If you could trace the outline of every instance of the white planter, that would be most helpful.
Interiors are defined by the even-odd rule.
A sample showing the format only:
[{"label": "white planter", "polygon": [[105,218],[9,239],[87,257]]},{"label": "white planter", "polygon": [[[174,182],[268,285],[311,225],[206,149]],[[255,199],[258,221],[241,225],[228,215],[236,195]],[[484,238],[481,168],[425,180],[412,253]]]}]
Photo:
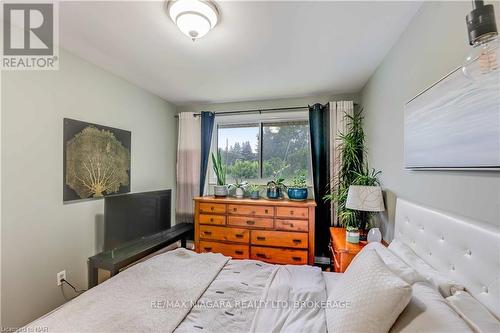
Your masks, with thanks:
[{"label": "white planter", "polygon": [[244,196],[244,189],[239,187],[237,188],[236,188],[235,192],[235,196],[238,198],[243,198]]},{"label": "white planter", "polygon": [[346,231],[346,238],[347,242],[355,244],[359,243],[360,232],[358,231]]},{"label": "white planter", "polygon": [[214,196],[219,197],[226,197],[228,194],[228,189],[227,185],[215,185],[214,188]]}]

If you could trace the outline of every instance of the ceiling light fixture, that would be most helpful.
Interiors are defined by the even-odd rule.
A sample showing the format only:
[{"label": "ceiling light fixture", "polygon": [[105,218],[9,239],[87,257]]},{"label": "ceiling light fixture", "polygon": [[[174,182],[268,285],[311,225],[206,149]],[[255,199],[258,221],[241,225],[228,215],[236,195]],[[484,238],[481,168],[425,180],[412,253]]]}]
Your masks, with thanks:
[{"label": "ceiling light fixture", "polygon": [[499,70],[500,50],[498,34],[495,17],[494,8],[492,4],[485,5],[484,1],[472,0],[473,9],[466,17],[470,45],[473,47],[466,58],[462,69],[465,76],[479,83],[483,82],[493,74],[498,75]]},{"label": "ceiling light fixture", "polygon": [[204,36],[218,23],[219,15],[217,8],[212,1],[204,0],[169,0],[167,3],[167,9],[170,17],[174,23],[178,26],[179,30],[194,41]]}]

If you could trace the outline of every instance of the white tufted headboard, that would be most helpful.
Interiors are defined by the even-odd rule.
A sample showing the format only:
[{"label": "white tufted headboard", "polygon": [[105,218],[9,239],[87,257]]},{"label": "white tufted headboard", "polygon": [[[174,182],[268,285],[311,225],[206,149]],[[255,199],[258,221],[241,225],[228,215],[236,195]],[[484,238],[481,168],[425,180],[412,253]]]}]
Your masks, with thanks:
[{"label": "white tufted headboard", "polygon": [[471,294],[498,317],[500,317],[500,231],[492,226],[472,221],[411,203],[398,198],[396,207],[395,228],[395,238],[409,246],[420,257],[438,271],[447,272],[451,278],[464,285]]}]

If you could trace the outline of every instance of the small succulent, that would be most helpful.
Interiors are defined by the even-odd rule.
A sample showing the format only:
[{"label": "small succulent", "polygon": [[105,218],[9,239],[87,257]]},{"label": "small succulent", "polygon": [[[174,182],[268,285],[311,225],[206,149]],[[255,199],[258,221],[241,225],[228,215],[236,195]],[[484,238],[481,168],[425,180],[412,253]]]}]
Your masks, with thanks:
[{"label": "small succulent", "polygon": [[293,177],[290,186],[289,184],[289,188],[307,188],[306,176],[304,175],[298,175],[294,177]]},{"label": "small succulent", "polygon": [[250,193],[255,192],[259,192],[260,190],[260,186],[256,184],[249,184],[247,188],[245,189]]}]

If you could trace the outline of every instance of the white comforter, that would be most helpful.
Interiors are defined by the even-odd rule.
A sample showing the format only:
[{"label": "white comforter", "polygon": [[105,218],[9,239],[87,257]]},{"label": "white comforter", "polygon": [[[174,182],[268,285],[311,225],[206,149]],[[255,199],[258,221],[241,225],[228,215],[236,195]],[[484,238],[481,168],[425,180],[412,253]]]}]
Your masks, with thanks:
[{"label": "white comforter", "polygon": [[196,302],[216,277],[229,259],[223,255],[210,253],[201,255],[184,249],[178,249],[157,256],[131,267],[114,277],[95,287],[50,313],[21,329],[22,332],[36,332],[46,328],[51,332],[172,332],[186,316]]},{"label": "white comforter", "polygon": [[326,291],[323,276],[321,271],[318,267],[285,265],[287,266],[278,266],[271,278],[261,298],[265,306],[258,308],[253,320],[250,332],[308,332],[325,333],[327,332],[324,306],[326,301]]},{"label": "white comforter", "polygon": [[288,265],[284,266],[272,265],[252,260],[230,260],[200,299],[198,306],[194,307],[185,320],[180,325],[174,333],[205,332],[209,333],[272,332],[313,332],[321,333],[326,332],[326,323],[325,314],[321,302],[326,300],[326,294],[325,285],[321,270],[317,267]]},{"label": "white comforter", "polygon": [[326,298],[325,284],[320,268],[307,266],[279,266],[252,260],[232,260],[219,254],[196,254],[182,248],[154,257],[130,268],[85,293],[25,327],[23,331],[49,328],[48,332],[174,332],[178,333],[199,332],[230,333],[247,332],[326,332],[325,310],[320,305]]}]

